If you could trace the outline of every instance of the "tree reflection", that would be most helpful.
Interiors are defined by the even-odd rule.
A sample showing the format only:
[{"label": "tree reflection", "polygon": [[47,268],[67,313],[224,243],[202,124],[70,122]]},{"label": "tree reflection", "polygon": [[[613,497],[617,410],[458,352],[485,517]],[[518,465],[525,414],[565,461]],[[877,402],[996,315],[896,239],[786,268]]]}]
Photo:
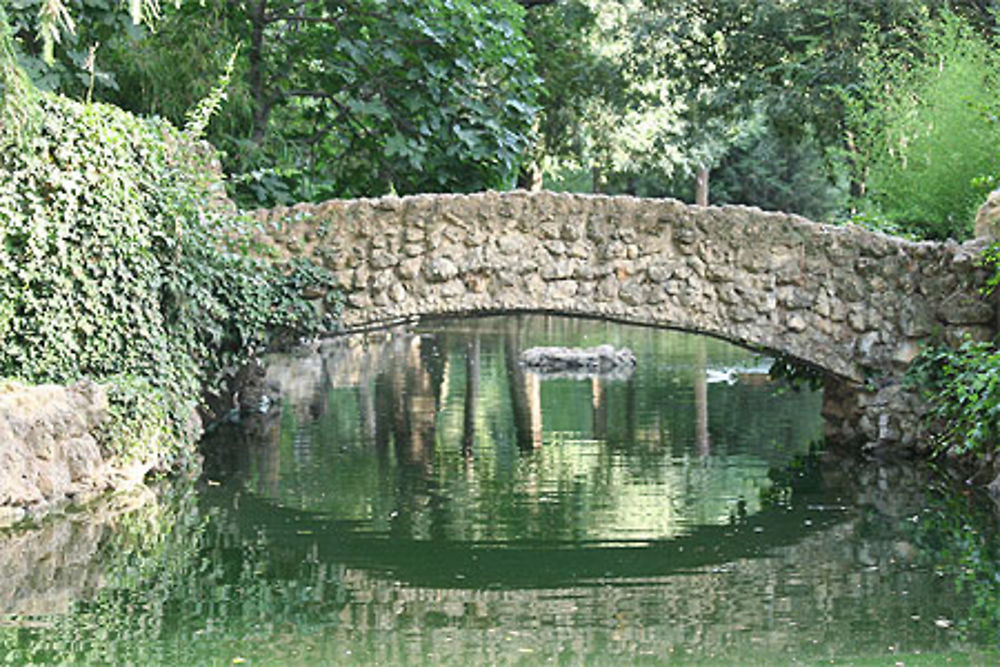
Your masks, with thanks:
[{"label": "tree reflection", "polygon": [[515,327],[504,339],[504,358],[517,444],[522,451],[530,451],[542,447],[542,419],[540,399],[540,382],[537,374],[526,371],[519,361],[520,355],[523,345],[519,327]]},{"label": "tree reflection", "polygon": [[[261,501],[232,484],[181,489],[101,525],[78,568],[85,567],[97,585],[72,590],[67,606],[47,611],[31,600],[30,575],[4,582],[21,596],[20,608],[8,607],[0,628],[0,654],[15,664],[59,662],[157,664],[205,664],[241,660],[265,662],[339,662],[348,657],[366,662],[422,661],[445,645],[450,659],[477,663],[485,651],[499,660],[531,648],[536,658],[566,658],[566,644],[581,658],[612,655],[632,659],[681,651],[692,657],[767,663],[790,654],[813,662],[830,656],[880,656],[890,645],[902,651],[971,651],[941,629],[941,622],[988,621],[995,608],[976,606],[996,599],[984,580],[970,601],[934,570],[955,564],[973,578],[996,570],[995,535],[995,520],[966,502],[937,503],[925,477],[912,467],[827,460],[823,468],[800,462],[772,474],[795,485],[796,502],[754,515],[740,512],[733,525],[705,527],[685,537],[647,545],[595,545],[573,550],[539,542],[512,545],[464,544],[442,539],[388,539],[358,530],[354,524]],[[980,564],[964,558],[938,560],[934,568],[914,569],[921,559],[937,559],[948,553],[969,555],[978,544]],[[30,545],[30,535],[0,536],[0,555],[17,558],[9,544]],[[64,546],[66,531],[41,528],[34,536],[53,541],[41,551]],[[834,498],[864,511],[833,508]],[[974,626],[988,631],[986,647],[995,639],[995,627]],[[889,491],[903,483],[912,491],[900,496]],[[32,608],[32,617],[10,614]],[[810,482],[801,485],[803,464]],[[898,521],[918,513],[919,521]]]},{"label": "tree reflection", "polygon": [[693,384],[694,392],[695,436],[695,443],[698,454],[703,457],[711,455],[708,420],[708,392],[706,351],[704,338],[699,337],[695,343],[694,354]]},{"label": "tree reflection", "polygon": [[[785,460],[807,445],[816,429],[806,421],[810,412],[780,406],[809,400],[808,396],[772,398],[768,386],[706,387],[707,342],[678,337],[685,345],[629,376],[543,376],[526,371],[518,362],[521,350],[549,336],[572,337],[560,320],[510,318],[500,321],[418,333],[396,330],[326,347],[320,362],[303,357],[278,364],[271,380],[297,387],[283,405],[280,432],[251,445],[249,433],[237,436],[251,460],[243,465],[256,492],[287,504],[352,518],[398,536],[444,535],[452,539],[514,539],[528,537],[611,539],[678,535],[703,522],[725,522],[739,498],[749,498],[747,513],[759,511],[758,490],[767,486],[766,464]],[[687,454],[707,455],[709,427],[718,438],[711,453],[726,465],[697,467]],[[763,419],[777,409],[794,416],[786,423]],[[754,448],[740,454],[739,440]],[[759,448],[779,438],[786,444]]]},{"label": "tree reflection", "polygon": [[481,356],[481,340],[479,335],[472,335],[466,343],[466,380],[462,443],[462,452],[467,459],[473,457],[473,447],[475,440],[475,425],[478,408],[481,376],[480,372]]},{"label": "tree reflection", "polygon": [[[575,663],[606,657],[622,663],[682,654],[693,661],[772,663],[846,656],[883,656],[888,645],[907,652],[968,650],[952,630],[969,617],[968,630],[996,631],[997,526],[975,516],[976,503],[957,493],[942,507],[919,470],[809,455],[818,400],[792,393],[778,398],[766,386],[712,385],[692,392],[692,380],[730,350],[630,329],[626,341],[654,359],[627,381],[592,377],[537,380],[537,393],[508,372],[521,347],[550,340],[587,344],[586,334],[610,335],[604,324],[576,329],[558,319],[541,328],[522,320],[511,345],[509,324],[464,324],[443,334],[393,332],[275,363],[272,378],[286,391],[281,410],[217,429],[205,446],[207,483],[101,525],[51,526],[1,539],[0,656],[16,663],[214,664],[240,659],[268,664],[503,662],[525,658]],[[713,466],[703,465],[699,433],[710,433]],[[64,566],[53,589],[41,582],[54,566]],[[41,606],[55,595],[70,601],[63,606]],[[511,385],[525,388],[518,409]]]}]

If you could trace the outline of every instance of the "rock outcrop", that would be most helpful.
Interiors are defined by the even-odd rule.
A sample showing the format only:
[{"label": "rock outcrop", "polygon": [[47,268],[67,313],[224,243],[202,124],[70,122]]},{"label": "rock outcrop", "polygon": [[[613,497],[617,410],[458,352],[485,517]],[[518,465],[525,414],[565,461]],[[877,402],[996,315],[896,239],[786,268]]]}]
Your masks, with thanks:
[{"label": "rock outcrop", "polygon": [[141,482],[149,463],[120,461],[101,450],[97,438],[99,430],[108,418],[108,400],[104,387],[89,381],[82,381],[72,386],[47,385],[30,386],[9,382],[0,383],[0,526],[8,525],[66,504],[83,502],[106,490],[123,488]]},{"label": "rock outcrop", "polygon": [[975,220],[975,237],[992,241],[1000,240],[1000,189],[991,192],[986,201],[978,210]]}]

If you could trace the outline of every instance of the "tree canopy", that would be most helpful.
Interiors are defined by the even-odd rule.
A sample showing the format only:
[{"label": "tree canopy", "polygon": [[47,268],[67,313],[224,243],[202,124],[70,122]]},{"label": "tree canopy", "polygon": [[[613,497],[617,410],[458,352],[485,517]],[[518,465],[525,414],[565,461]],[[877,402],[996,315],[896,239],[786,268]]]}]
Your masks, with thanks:
[{"label": "tree canopy", "polygon": [[[417,191],[463,191],[520,186],[692,197],[692,178],[713,172],[711,199],[777,207],[821,217],[844,217],[888,203],[883,166],[894,173],[892,147],[871,135],[871,119],[883,118],[890,99],[900,115],[922,106],[933,116],[930,99],[917,90],[886,97],[877,90],[918,84],[900,73],[944,63],[932,34],[952,16],[989,49],[997,25],[992,3],[979,0],[875,0],[871,2],[707,0],[215,0],[161,3],[154,0],[16,0],[11,10],[21,64],[40,87],[111,102],[138,113],[162,115],[176,123],[211,90],[234,52],[238,54],[227,100],[207,134],[222,152],[231,190],[244,205]],[[980,145],[1000,142],[988,108],[973,112]],[[960,224],[933,233],[961,234]],[[965,184],[969,201],[982,191]],[[897,67],[879,70],[875,63],[892,61]]]},{"label": "tree canopy", "polygon": [[[118,10],[115,0],[96,0],[67,12],[64,4],[39,31],[31,30],[39,4],[44,18],[53,0],[23,0],[17,14],[22,60],[33,77],[52,88],[78,95],[92,83],[95,95],[138,113],[157,113],[181,124],[185,111],[210,90],[228,58],[238,49],[235,85],[209,136],[225,153],[226,165],[246,203],[427,191],[465,191],[513,186],[530,137],[538,90],[531,49],[523,31],[524,8],[507,0],[343,0],[209,0],[164,6],[153,31]],[[76,28],[56,62],[45,66],[46,50],[72,26]],[[149,17],[151,4],[146,2],[132,18]],[[90,55],[93,73],[82,66]],[[95,58],[89,47],[100,40]]]}]

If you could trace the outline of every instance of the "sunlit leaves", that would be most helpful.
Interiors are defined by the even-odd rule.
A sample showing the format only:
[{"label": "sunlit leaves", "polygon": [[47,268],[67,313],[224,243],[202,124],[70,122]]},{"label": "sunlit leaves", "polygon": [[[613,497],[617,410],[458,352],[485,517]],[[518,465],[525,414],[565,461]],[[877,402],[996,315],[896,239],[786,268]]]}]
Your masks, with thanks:
[{"label": "sunlit leaves", "polygon": [[[522,34],[523,10],[511,0],[349,0],[334,5],[318,0],[248,0],[238,3],[210,0],[184,3],[179,12],[166,8],[155,33],[106,45],[106,60],[116,63],[122,91],[113,95],[114,102],[136,111],[161,113],[180,124],[183,112],[210,89],[234,43],[243,42],[230,97],[208,136],[223,151],[239,200],[250,205],[345,196],[433,190],[471,190],[510,187],[530,144],[538,84],[530,48]],[[455,124],[464,129],[463,139],[452,134]]]},{"label": "sunlit leaves", "polygon": [[[15,4],[25,8],[34,3],[40,3],[37,18],[37,39],[41,43],[44,60],[50,65],[54,63],[54,47],[62,41],[63,35],[76,33],[76,25],[72,11],[66,6],[66,0],[17,0]],[[161,11],[160,0],[127,0],[129,16],[134,24],[149,23],[159,18]],[[92,11],[97,8],[106,12],[118,12],[121,5],[112,6],[112,0],[92,0],[85,4],[86,9]],[[175,0],[175,5],[179,5],[180,0]]]},{"label": "sunlit leaves", "polygon": [[863,73],[852,96],[849,118],[852,137],[866,158],[860,166],[868,173],[869,197],[877,210],[893,222],[925,238],[964,238],[971,232],[974,215],[988,188],[976,182],[977,177],[1000,173],[1000,127],[997,123],[1000,63],[993,44],[973,31],[969,24],[948,13],[936,21],[925,23],[918,37],[887,53],[875,42],[865,53]]}]

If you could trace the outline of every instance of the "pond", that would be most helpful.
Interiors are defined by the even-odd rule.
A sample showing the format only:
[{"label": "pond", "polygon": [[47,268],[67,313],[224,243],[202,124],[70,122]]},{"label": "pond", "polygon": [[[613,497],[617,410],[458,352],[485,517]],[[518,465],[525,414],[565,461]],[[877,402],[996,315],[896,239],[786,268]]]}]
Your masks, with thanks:
[{"label": "pond", "polygon": [[[200,479],[163,484],[154,498],[111,498],[84,513],[0,536],[0,657],[11,663],[258,664],[435,664],[680,662],[725,664],[948,661],[996,662],[1000,602],[995,515],[971,492],[946,486],[922,467],[895,462],[860,462],[822,449],[821,396],[770,382],[767,359],[721,341],[679,332],[545,316],[510,316],[428,323],[416,327],[342,337],[268,361],[267,381],[283,398],[254,416],[216,427],[204,441],[205,465]],[[522,350],[537,345],[591,346],[605,343],[634,350],[638,365],[602,374],[535,374],[517,363]]]}]

